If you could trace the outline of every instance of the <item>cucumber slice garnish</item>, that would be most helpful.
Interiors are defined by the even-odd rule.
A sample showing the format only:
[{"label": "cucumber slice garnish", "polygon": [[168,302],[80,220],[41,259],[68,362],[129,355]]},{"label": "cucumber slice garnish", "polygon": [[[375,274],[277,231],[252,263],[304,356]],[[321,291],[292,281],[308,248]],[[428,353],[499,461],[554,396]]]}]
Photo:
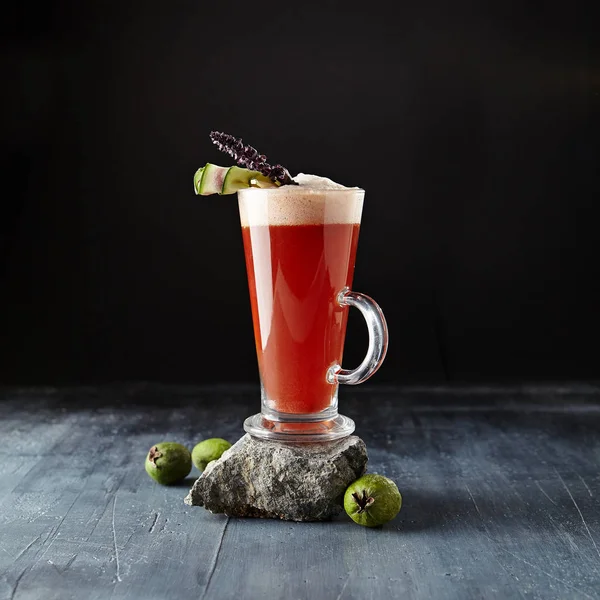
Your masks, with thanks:
[{"label": "cucumber slice garnish", "polygon": [[208,195],[220,193],[223,185],[223,181],[228,170],[226,167],[222,167],[209,163],[207,163],[203,168],[198,170],[194,178],[196,193],[200,195]]},{"label": "cucumber slice garnish", "polygon": [[224,179],[221,193],[223,195],[236,193],[240,189],[251,187],[279,187],[273,181],[259,172],[235,166],[233,166],[228,169]]},{"label": "cucumber slice garnish", "polygon": [[280,186],[269,178],[259,172],[235,166],[231,167],[223,167],[209,163],[208,162],[205,166],[197,170],[194,176],[194,190],[197,195],[208,195],[215,194],[226,195],[236,193],[238,190],[250,187],[271,188],[276,188]]}]

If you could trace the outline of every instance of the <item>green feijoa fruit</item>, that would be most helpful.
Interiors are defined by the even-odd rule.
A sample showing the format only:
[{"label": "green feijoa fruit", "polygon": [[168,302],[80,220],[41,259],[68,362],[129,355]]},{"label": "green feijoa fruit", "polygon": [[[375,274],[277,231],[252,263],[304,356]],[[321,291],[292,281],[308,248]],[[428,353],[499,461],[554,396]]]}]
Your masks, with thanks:
[{"label": "green feijoa fruit", "polygon": [[198,443],[192,450],[192,460],[194,464],[200,471],[204,471],[208,463],[209,463],[220,458],[222,454],[232,446],[229,442],[221,438],[211,438]]},{"label": "green feijoa fruit", "polygon": [[367,527],[375,527],[381,525],[394,518],[400,510],[402,505],[402,497],[395,483],[390,479],[384,476],[376,474],[367,474],[358,479],[347,488],[344,497],[344,507],[346,512],[354,522]]},{"label": "green feijoa fruit", "polygon": [[163,485],[170,485],[178,482],[184,479],[190,473],[192,466],[191,456],[189,450],[184,446],[178,443],[172,442],[162,442],[151,447],[146,457],[145,466],[146,471],[154,480]]}]

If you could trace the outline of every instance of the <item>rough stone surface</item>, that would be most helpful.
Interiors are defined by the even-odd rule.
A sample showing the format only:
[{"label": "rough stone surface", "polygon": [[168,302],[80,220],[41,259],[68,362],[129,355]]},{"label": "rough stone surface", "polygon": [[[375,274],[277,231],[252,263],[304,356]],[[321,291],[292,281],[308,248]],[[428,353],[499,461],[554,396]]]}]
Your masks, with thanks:
[{"label": "rough stone surface", "polygon": [[203,506],[213,513],[224,513],[230,516],[245,517],[275,518],[296,521],[318,521],[331,519],[342,510],[344,492],[348,486],[365,472],[368,458],[365,444],[357,435],[333,442],[314,444],[293,444],[258,440],[246,434],[218,460],[211,462],[192,488],[185,501],[188,505]]}]

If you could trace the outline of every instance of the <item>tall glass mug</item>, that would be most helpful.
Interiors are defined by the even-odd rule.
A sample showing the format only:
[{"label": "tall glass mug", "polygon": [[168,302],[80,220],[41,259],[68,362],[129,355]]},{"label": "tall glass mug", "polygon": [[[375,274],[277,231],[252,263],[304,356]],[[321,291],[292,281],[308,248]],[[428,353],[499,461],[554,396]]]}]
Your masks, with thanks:
[{"label": "tall glass mug", "polygon": [[[351,291],[364,194],[363,189],[311,189],[301,186],[284,186],[276,189],[250,188],[238,191],[238,196],[256,346],[261,383],[261,412],[245,420],[244,429],[253,436],[284,441],[316,441],[339,439],[354,432],[354,421],[338,413],[338,384],[360,384],[377,371],[384,359],[388,342],[387,326],[381,308],[368,296]],[[366,357],[357,369],[345,370],[341,366],[349,305],[358,308],[366,320],[369,336],[369,344]]]}]

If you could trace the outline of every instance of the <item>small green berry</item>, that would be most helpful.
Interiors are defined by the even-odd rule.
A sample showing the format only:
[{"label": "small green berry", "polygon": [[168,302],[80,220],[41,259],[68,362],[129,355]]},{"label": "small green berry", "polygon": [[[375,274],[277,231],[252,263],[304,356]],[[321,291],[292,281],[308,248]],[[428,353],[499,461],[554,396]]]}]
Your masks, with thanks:
[{"label": "small green berry", "polygon": [[210,438],[199,443],[193,448],[191,457],[194,464],[200,471],[204,471],[209,462],[211,462],[220,458],[222,454],[232,446],[229,442],[221,438]]},{"label": "small green berry", "polygon": [[145,467],[146,471],[154,480],[163,485],[170,485],[178,482],[184,479],[190,473],[192,466],[190,451],[182,445],[174,442],[164,442],[154,445],[148,452],[145,463]]},{"label": "small green berry", "polygon": [[348,487],[344,496],[344,508],[352,520],[361,525],[369,527],[376,527],[394,518],[400,510],[402,505],[402,497],[395,483],[390,479],[381,475],[369,474],[361,477]]}]

